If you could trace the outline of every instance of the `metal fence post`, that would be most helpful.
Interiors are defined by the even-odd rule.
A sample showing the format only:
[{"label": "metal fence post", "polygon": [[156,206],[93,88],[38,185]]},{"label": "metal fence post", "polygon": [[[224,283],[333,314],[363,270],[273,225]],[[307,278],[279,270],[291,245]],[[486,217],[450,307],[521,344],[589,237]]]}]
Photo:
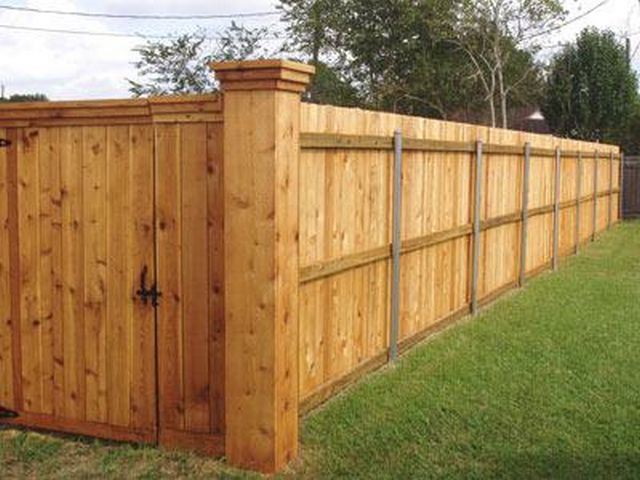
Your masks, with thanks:
[{"label": "metal fence post", "polygon": [[609,187],[609,199],[608,222],[608,229],[611,229],[612,224],[613,208],[613,178],[614,168],[613,164],[614,158],[613,152],[610,152],[610,156]]},{"label": "metal fence post", "polygon": [[561,152],[560,147],[556,147],[555,164],[555,184],[554,207],[553,234],[553,257],[552,262],[553,266],[553,270],[557,270],[559,261],[559,226],[560,216],[561,176]]},{"label": "metal fence post", "polygon": [[596,150],[594,160],[594,189],[593,212],[593,226],[592,241],[594,241],[596,237],[597,229],[597,220],[598,186],[598,170],[599,152]]},{"label": "metal fence post", "polygon": [[522,206],[520,260],[520,274],[519,283],[521,287],[526,283],[526,271],[527,249],[528,234],[529,204],[530,165],[531,147],[530,143],[525,143],[524,156],[523,177],[522,196]]},{"label": "metal fence post", "polygon": [[481,193],[482,177],[483,149],[483,141],[478,141],[476,145],[475,173],[474,196],[473,234],[472,270],[471,287],[471,313],[476,314],[478,310],[478,289],[479,267],[481,224],[481,205],[482,197]]},{"label": "metal fence post", "polygon": [[402,201],[402,162],[403,158],[402,131],[396,130],[394,136],[394,165],[393,188],[393,215],[392,238],[392,278],[391,301],[390,351],[389,355],[390,361],[394,362],[398,356],[399,321],[400,299],[400,272],[401,250],[401,223]]},{"label": "metal fence post", "polygon": [[575,253],[578,254],[580,250],[581,236],[580,237],[581,229],[580,230],[581,222],[581,201],[582,191],[581,193],[582,185],[582,152],[578,152],[577,165],[577,175],[576,195],[577,199],[576,208],[576,242]]}]

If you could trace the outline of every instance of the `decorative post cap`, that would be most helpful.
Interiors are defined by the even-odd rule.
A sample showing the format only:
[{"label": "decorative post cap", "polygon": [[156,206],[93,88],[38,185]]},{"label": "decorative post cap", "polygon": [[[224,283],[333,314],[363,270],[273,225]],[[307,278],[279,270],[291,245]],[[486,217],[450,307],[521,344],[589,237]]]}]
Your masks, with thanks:
[{"label": "decorative post cap", "polygon": [[210,64],[215,73],[216,77],[220,82],[223,91],[244,90],[276,90],[300,93],[304,92],[312,77],[315,72],[315,67],[300,63],[284,60],[256,60],[250,61],[215,62]]}]

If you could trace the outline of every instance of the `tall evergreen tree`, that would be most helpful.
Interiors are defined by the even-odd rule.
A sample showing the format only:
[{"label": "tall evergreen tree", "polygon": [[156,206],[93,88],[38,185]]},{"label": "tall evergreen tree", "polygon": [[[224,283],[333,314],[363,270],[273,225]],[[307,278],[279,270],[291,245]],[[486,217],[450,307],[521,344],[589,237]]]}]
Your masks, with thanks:
[{"label": "tall evergreen tree", "polygon": [[555,133],[577,139],[617,143],[624,140],[627,129],[637,109],[638,102],[637,79],[628,62],[625,46],[619,42],[611,31],[599,31],[595,29],[586,29],[581,33],[576,42],[568,45],[553,59],[547,83],[543,112],[550,126]]}]

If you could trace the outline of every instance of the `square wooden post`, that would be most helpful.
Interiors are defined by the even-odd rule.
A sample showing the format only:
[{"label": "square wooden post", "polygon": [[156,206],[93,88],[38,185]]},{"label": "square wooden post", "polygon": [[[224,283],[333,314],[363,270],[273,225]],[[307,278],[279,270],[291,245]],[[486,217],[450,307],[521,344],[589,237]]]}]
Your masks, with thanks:
[{"label": "square wooden post", "polygon": [[226,409],[225,448],[230,465],[269,473],[279,471],[298,455],[298,444],[298,174],[301,95],[310,81],[315,68],[292,61],[258,61],[217,63],[212,65],[223,91],[224,113],[225,269],[226,373],[225,389]]}]

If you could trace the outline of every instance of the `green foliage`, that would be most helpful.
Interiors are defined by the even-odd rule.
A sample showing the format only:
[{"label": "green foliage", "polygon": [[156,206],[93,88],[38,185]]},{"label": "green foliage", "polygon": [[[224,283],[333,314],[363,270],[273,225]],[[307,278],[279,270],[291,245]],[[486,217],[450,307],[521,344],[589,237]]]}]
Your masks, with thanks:
[{"label": "green foliage", "polygon": [[353,106],[358,106],[360,103],[358,92],[352,85],[343,79],[338,71],[323,63],[320,62],[316,64],[316,71],[311,84],[307,93],[307,99],[311,99],[316,103],[332,105]]},{"label": "green foliage", "polygon": [[33,94],[14,94],[7,98],[0,98],[0,102],[41,102],[45,102],[49,100],[47,96],[43,94],[39,93],[35,93]]},{"label": "green foliage", "polygon": [[216,84],[208,64],[214,61],[235,60],[263,57],[266,53],[260,41],[268,32],[267,28],[250,29],[232,22],[230,26],[217,41],[210,41],[204,32],[183,35],[168,41],[149,41],[144,45],[134,48],[140,57],[134,64],[140,80],[128,79],[130,92],[134,97],[176,94],[195,94],[215,91]]},{"label": "green foliage", "polygon": [[543,112],[552,130],[557,134],[579,139],[617,143],[625,139],[627,130],[632,123],[638,124],[638,105],[637,80],[627,60],[625,47],[617,41],[615,35],[609,31],[599,31],[595,29],[586,29],[581,33],[576,42],[567,46],[553,59],[547,83]]},{"label": "green foliage", "polygon": [[[477,113],[487,111],[487,99],[499,104],[497,84],[489,92],[483,87],[481,74],[488,68],[495,77],[495,68],[479,59],[480,69],[470,60],[469,51],[482,42],[488,45],[485,34],[487,26],[496,24],[487,17],[489,11],[480,9],[477,2],[462,0],[380,0],[373,2],[366,0],[281,0],[280,4],[289,39],[287,50],[301,52],[316,64],[322,63],[339,73],[341,78],[355,89],[358,105],[365,107],[440,118],[478,117]],[[531,25],[538,29],[558,13],[557,0],[499,1],[500,5],[509,5],[507,23],[494,31],[505,52],[500,58],[505,83],[504,94],[514,105],[535,103],[539,96],[541,73],[530,46],[525,49],[517,43],[524,32],[532,33]],[[311,101],[322,101],[314,91],[311,96]],[[517,24],[521,30],[516,40],[514,30]],[[481,4],[489,6],[497,0],[486,0]],[[459,42],[462,37],[475,42]],[[351,104],[353,97],[349,96],[345,104]]]},{"label": "green foliage", "polygon": [[[302,52],[316,63],[323,62],[341,74],[342,78],[357,91],[359,104],[369,108],[393,110],[440,117],[464,107],[466,103],[460,92],[473,87],[472,82],[467,82],[464,70],[465,59],[455,46],[439,41],[439,19],[451,9],[450,2],[420,2],[404,0],[382,0],[374,2],[362,0],[282,0],[280,7],[288,27],[289,49]],[[312,101],[320,101],[316,96],[312,96]]]}]

